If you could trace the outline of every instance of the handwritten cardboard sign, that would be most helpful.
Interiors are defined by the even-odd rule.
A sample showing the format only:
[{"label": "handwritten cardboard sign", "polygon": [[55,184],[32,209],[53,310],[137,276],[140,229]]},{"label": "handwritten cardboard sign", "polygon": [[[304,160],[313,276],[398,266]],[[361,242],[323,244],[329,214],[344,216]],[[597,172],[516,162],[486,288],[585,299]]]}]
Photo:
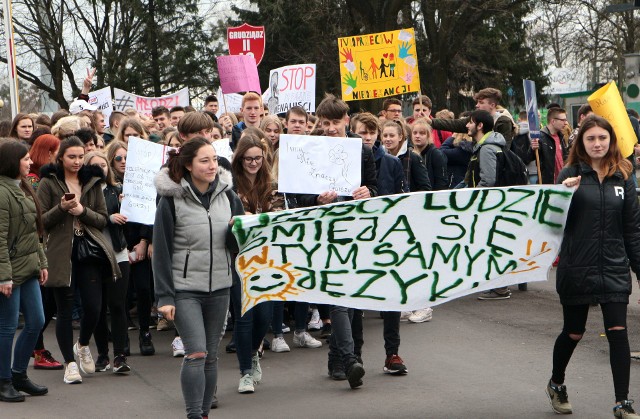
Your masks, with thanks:
[{"label": "handwritten cardboard sign", "polygon": [[96,90],[89,93],[89,104],[96,106],[104,115],[106,127],[109,127],[109,118],[113,110],[113,104],[111,92],[111,88],[108,86],[101,89]]},{"label": "handwritten cardboard sign", "polygon": [[245,92],[252,91],[260,94],[262,92],[260,86],[256,63],[255,59],[251,56],[247,55],[233,55],[229,56],[220,56],[216,58],[217,62],[221,88],[224,94],[231,93]]},{"label": "handwritten cardboard sign", "polygon": [[593,109],[594,113],[606,119],[612,126],[616,135],[619,148],[623,157],[629,157],[634,151],[634,146],[638,141],[626,111],[626,109],[616,85],[615,81],[611,81],[588,97],[588,102]]},{"label": "handwritten cardboard sign", "polygon": [[374,99],[420,91],[420,85],[414,29],[410,28],[386,32],[338,38],[338,44],[340,63],[340,74],[342,81],[342,99],[346,101],[368,99]]},{"label": "handwritten cardboard sign", "polygon": [[189,106],[189,93],[188,88],[184,88],[170,95],[159,97],[148,97],[140,96],[114,87],[115,110],[123,111],[129,108],[133,108],[141,114],[148,116],[151,116],[151,110],[158,106],[164,106],[169,109],[174,106]]},{"label": "handwritten cardboard sign", "polygon": [[121,213],[128,217],[128,221],[150,225],[154,224],[156,205],[156,191],[154,180],[156,175],[167,160],[167,153],[172,148],[135,137],[129,137],[126,165],[123,187],[124,198],[121,207]]},{"label": "handwritten cardboard sign", "polygon": [[360,138],[339,138],[319,136],[295,135],[281,134],[279,142],[279,167],[278,188],[280,192],[318,194],[328,191],[335,191],[342,196],[351,196],[353,191],[360,186],[361,178],[361,165],[362,143]]},{"label": "handwritten cardboard sign", "polygon": [[410,193],[294,210],[237,217],[233,229],[241,249],[235,264],[243,283],[243,312],[261,302],[270,300],[301,301],[384,311],[407,311],[441,304],[472,293],[518,283],[544,280],[559,250],[573,191],[561,185],[532,186]]},{"label": "handwritten cardboard sign", "polygon": [[263,95],[263,102],[268,104],[270,114],[286,113],[291,107],[298,106],[304,108],[308,112],[315,112],[316,76],[316,64],[301,64],[282,67],[277,69],[271,70],[269,80],[269,85],[266,92]]}]

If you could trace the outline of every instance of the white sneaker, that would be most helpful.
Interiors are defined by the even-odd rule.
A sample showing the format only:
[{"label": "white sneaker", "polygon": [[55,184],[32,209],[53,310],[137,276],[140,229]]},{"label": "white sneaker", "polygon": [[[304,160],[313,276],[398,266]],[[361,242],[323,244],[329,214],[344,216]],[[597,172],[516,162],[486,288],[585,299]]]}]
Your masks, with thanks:
[{"label": "white sneaker", "polygon": [[82,378],[79,372],[77,362],[71,362],[66,365],[64,376],[64,382],[68,384],[73,384],[82,383]]},{"label": "white sneaker", "polygon": [[95,364],[91,354],[89,346],[80,346],[78,341],[73,347],[74,354],[78,358],[79,362],[79,366],[81,371],[86,374],[93,374],[95,371]]},{"label": "white sneaker", "polygon": [[272,340],[271,345],[271,351],[278,353],[283,352],[289,352],[290,348],[286,342],[283,337],[276,337]]},{"label": "white sneaker", "polygon": [[401,311],[401,315],[400,319],[401,321],[405,321],[409,320],[409,317],[414,313],[410,311],[403,311],[402,313]]},{"label": "white sneaker", "polygon": [[178,336],[173,339],[171,346],[172,346],[173,357],[180,357],[185,355],[185,351],[183,342],[181,338],[181,337]]},{"label": "white sneaker", "polygon": [[294,345],[302,348],[306,347],[307,348],[318,348],[322,346],[321,342],[314,338],[306,331],[302,332],[303,333],[294,332],[293,341]]},{"label": "white sneaker", "polygon": [[284,323],[282,323],[282,331],[284,334],[289,333],[290,333],[291,330],[289,326]]},{"label": "white sneaker", "polygon": [[249,374],[246,374],[241,377],[239,384],[238,391],[240,393],[254,393],[255,390],[253,377]]},{"label": "white sneaker", "polygon": [[413,323],[419,323],[426,322],[431,320],[433,315],[433,311],[431,307],[423,309],[413,311],[413,313],[409,316],[408,320]]},{"label": "white sneaker", "polygon": [[321,330],[323,324],[320,318],[320,317],[319,313],[317,309],[313,309],[312,315],[310,320],[308,324],[308,329],[311,330]]},{"label": "white sneaker", "polygon": [[252,357],[252,373],[251,373],[254,383],[257,384],[261,381],[262,377],[262,372],[261,367],[259,361],[259,355],[257,354]]}]

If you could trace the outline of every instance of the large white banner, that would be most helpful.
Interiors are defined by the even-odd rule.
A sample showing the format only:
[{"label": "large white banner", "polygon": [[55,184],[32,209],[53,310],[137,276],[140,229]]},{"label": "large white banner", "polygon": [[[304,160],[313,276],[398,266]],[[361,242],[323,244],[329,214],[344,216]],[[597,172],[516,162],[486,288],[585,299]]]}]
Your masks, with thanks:
[{"label": "large white banner", "polygon": [[151,225],[155,222],[156,198],[156,191],[154,180],[156,175],[167,160],[167,153],[172,148],[135,137],[129,137],[126,165],[123,187],[124,198],[121,207],[121,213],[127,217],[128,221]]},{"label": "large white banner", "polygon": [[261,302],[270,300],[301,301],[384,311],[408,311],[436,305],[476,292],[513,284],[546,280],[548,272],[559,250],[573,190],[560,185],[544,185],[413,193],[338,203],[324,206],[237,217],[233,229],[241,249],[235,264],[243,282],[243,312]]},{"label": "large white banner", "polygon": [[315,112],[316,76],[316,64],[301,64],[295,65],[287,66],[271,70],[269,80],[269,85],[266,91],[263,95],[263,102],[268,105],[270,114],[286,113],[292,106],[299,106],[303,108],[308,112]]},{"label": "large white banner", "polygon": [[115,103],[114,110],[123,111],[129,108],[134,108],[141,114],[148,116],[151,116],[151,112],[154,107],[160,106],[164,106],[169,109],[174,106],[189,106],[189,93],[188,88],[184,88],[175,93],[166,96],[158,97],[148,97],[140,96],[114,87],[114,95]]},{"label": "large white banner", "polygon": [[108,86],[101,89],[96,90],[89,93],[89,103],[96,106],[100,110],[101,110],[105,118],[106,127],[109,127],[109,118],[113,110],[113,104],[111,92],[111,88]]},{"label": "large white banner", "polygon": [[362,140],[358,138],[340,138],[320,136],[297,135],[281,134],[279,142],[279,167],[278,188],[280,192],[295,193],[318,194],[328,191],[336,191],[339,196],[351,196],[353,191],[359,187],[361,182],[361,170]]}]

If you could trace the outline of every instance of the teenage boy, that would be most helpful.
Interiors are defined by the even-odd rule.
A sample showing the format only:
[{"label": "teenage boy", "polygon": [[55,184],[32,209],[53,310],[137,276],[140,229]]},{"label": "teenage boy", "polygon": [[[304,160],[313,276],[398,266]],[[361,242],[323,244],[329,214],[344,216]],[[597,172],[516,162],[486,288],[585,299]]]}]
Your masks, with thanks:
[{"label": "teenage boy", "polygon": [[254,92],[248,92],[243,97],[241,105],[241,112],[244,119],[232,128],[232,137],[230,145],[233,151],[234,150],[239,140],[243,130],[248,126],[259,128],[263,111],[262,97],[258,94]]}]

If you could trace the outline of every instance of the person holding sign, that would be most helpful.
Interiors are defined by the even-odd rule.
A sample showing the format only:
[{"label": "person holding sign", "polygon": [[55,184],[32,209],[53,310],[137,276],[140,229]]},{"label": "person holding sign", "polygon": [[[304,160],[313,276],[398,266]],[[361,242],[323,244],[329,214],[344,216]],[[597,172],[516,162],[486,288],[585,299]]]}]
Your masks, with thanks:
[{"label": "person holding sign", "polygon": [[627,330],[627,308],[632,288],[629,266],[636,274],[640,274],[640,210],[633,181],[631,177],[632,164],[621,155],[613,128],[605,119],[597,116],[590,116],[584,120],[569,155],[567,165],[558,175],[558,183],[577,189],[573,195],[561,246],[556,285],[563,311],[564,322],[562,331],[556,340],[553,351],[553,371],[546,390],[554,412],[565,414],[572,413],[572,407],[568,400],[565,383],[565,372],[574,350],[584,334],[590,305],[600,303],[609,347],[615,397],[614,417],[639,419],[628,399],[630,375],[630,351]]},{"label": "person holding sign", "polygon": [[[359,362],[355,353],[351,325],[353,317],[353,309],[340,306],[332,306],[331,315],[332,333],[330,339],[330,346],[328,362],[329,375],[336,380],[348,380],[352,389],[363,385],[362,378],[365,373],[363,365]],[[325,135],[335,137],[347,137],[346,128],[349,124],[348,105],[343,101],[328,93],[316,109],[319,127],[323,130]],[[370,147],[363,144],[361,158],[361,185],[352,192],[352,199],[366,199],[377,195],[377,180],[374,156]],[[317,195],[300,195],[299,200],[301,206],[325,205],[337,201],[339,197],[335,191],[327,191]]]},{"label": "person holding sign", "polygon": [[156,241],[152,259],[158,310],[167,320],[173,321],[183,340],[185,352],[181,370],[181,385],[188,418],[197,419],[208,416],[217,383],[217,354],[227,316],[230,289],[232,282],[230,263],[232,252],[238,252],[237,244],[229,226],[233,216],[245,214],[241,202],[230,186],[231,179],[227,172],[219,171],[217,155],[206,138],[196,137],[184,143],[180,150],[170,150],[167,166],[156,175],[155,183],[160,199],[156,211],[153,235]]}]

